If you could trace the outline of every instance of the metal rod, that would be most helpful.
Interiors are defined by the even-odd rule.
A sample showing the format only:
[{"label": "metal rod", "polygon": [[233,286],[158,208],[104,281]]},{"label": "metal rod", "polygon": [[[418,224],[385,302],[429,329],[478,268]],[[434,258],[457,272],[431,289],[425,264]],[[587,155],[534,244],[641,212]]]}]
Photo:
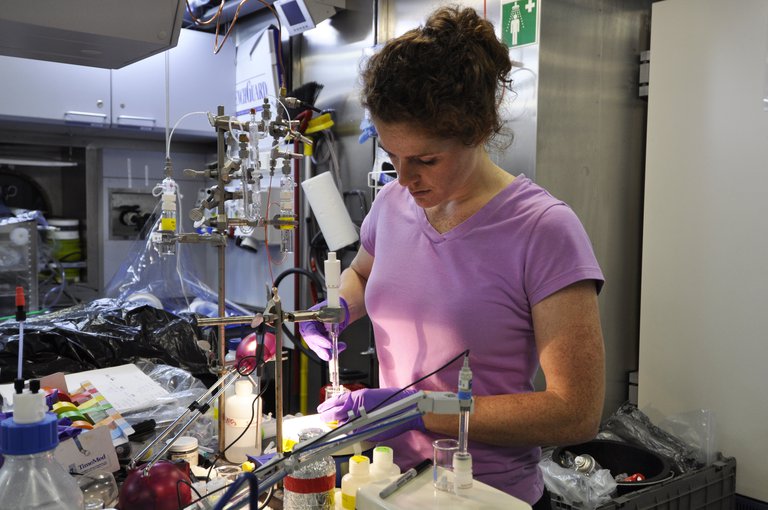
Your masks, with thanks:
[{"label": "metal rod", "polygon": [[282,349],[283,345],[282,334],[283,315],[281,302],[279,297],[277,288],[273,286],[272,291],[273,300],[275,308],[274,312],[276,317],[274,322],[275,334],[275,351],[277,354],[275,361],[275,391],[276,423],[276,446],[278,454],[283,451],[283,437],[282,433],[283,411],[283,372]]},{"label": "metal rod", "polygon": [[206,318],[208,317],[201,317],[197,319],[197,326],[211,326],[223,324],[225,325],[234,324],[250,324],[254,320],[259,318],[259,316],[251,315],[246,315],[242,316],[220,317]]},{"label": "metal rod", "polygon": [[[225,264],[226,242],[218,246],[218,315],[223,318],[226,312],[225,303]],[[217,160],[219,188],[223,191],[224,187],[225,146],[224,128],[217,126]],[[225,427],[225,394],[221,393],[218,398],[218,442],[219,452],[223,452],[226,448],[224,431]],[[218,324],[218,347],[217,359],[218,377],[222,377],[226,369],[224,364],[226,353],[225,324]],[[223,201],[218,206],[218,219],[226,218],[226,213]],[[219,117],[224,116],[224,107],[220,105],[217,111]],[[219,230],[224,233],[227,227],[225,222],[223,228],[219,224]]]},{"label": "metal rod", "polygon": [[[327,307],[316,311],[305,311],[283,312],[285,318],[291,322],[297,322],[316,321],[333,323],[338,322],[342,316],[343,312],[341,308],[336,309]],[[227,325],[232,324],[246,324],[250,323],[254,320],[263,318],[267,323],[275,319],[269,312],[261,316],[255,315],[249,315],[225,317],[199,317],[197,320],[197,326],[211,326],[223,324]]]},{"label": "metal rod", "polygon": [[[188,415],[194,412],[200,408],[194,408],[190,405],[184,412],[162,431],[140,452],[132,458],[129,467],[135,467],[137,460],[143,458],[156,445],[172,433],[175,429],[177,424]],[[222,392],[226,390],[237,377],[237,373],[234,371],[228,373],[211,386],[206,392],[197,399],[198,403],[203,402],[204,406],[209,406],[211,401],[218,397]],[[165,449],[161,452],[153,455],[147,469],[158,460],[167,449]],[[168,447],[174,443],[178,437],[178,435],[167,443]],[[200,414],[191,418],[189,423],[193,423]],[[186,424],[184,430],[189,426]]]}]

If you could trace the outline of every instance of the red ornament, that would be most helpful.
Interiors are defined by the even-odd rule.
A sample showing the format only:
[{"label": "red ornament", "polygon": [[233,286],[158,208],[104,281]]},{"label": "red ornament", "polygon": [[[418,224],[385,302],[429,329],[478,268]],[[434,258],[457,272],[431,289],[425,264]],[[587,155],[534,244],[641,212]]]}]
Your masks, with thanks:
[{"label": "red ornament", "polygon": [[140,466],[130,472],[120,490],[118,507],[122,510],[179,510],[181,501],[182,508],[188,505],[192,502],[190,487],[189,465],[185,463],[178,464],[162,460],[154,464],[145,476],[144,466]]},{"label": "red ornament", "polygon": [[[236,351],[236,360],[239,365],[241,372],[250,372],[255,368],[256,364],[255,356],[258,343],[257,337],[254,332],[243,338],[239,344]],[[269,361],[274,359],[276,348],[275,335],[268,331],[264,336],[263,361]]]}]

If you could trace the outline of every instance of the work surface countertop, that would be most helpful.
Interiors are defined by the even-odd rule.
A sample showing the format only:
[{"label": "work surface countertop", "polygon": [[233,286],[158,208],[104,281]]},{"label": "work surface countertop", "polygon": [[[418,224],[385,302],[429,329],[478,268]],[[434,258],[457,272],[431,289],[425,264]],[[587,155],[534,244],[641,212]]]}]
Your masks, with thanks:
[{"label": "work surface countertop", "polygon": [[427,469],[387,498],[382,500],[379,496],[379,492],[396,477],[371,483],[360,488],[357,493],[356,504],[356,510],[403,510],[408,509],[431,510],[465,509],[474,510],[489,510],[493,509],[516,510],[531,510],[531,506],[525,502],[487,485],[475,480],[466,495],[459,496],[455,494],[434,489],[432,469]]}]

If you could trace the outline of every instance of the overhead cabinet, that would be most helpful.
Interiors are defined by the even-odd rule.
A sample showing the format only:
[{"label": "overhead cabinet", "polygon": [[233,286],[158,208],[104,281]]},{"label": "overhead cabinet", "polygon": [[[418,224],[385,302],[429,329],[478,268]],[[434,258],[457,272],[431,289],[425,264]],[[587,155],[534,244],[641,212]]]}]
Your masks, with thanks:
[{"label": "overhead cabinet", "polygon": [[6,118],[45,121],[74,122],[109,127],[111,111],[110,70],[13,57],[0,56],[0,114]]},{"label": "overhead cabinet", "polygon": [[[233,113],[235,98],[235,45],[230,41],[224,44],[218,53],[214,53],[214,34],[182,29],[177,47],[168,51],[169,128],[173,128],[179,120],[178,132],[206,134],[215,134],[206,116],[200,113],[193,114],[182,119],[185,115],[195,112],[216,112],[218,106],[223,105],[227,113]],[[164,129],[166,124],[166,53],[161,53],[120,69],[112,70],[112,99],[111,122],[113,126],[150,130],[160,128]]]},{"label": "overhead cabinet", "polygon": [[[0,56],[0,117],[10,120],[57,123],[164,132],[166,125],[166,95],[171,98],[168,119],[169,129],[180,119],[190,112],[216,112],[218,105],[223,105],[227,113],[233,112],[235,100],[235,46],[230,40],[225,43],[218,53],[214,54],[214,34],[182,29],[177,47],[120,69],[112,70],[12,57]],[[194,114],[183,119],[178,125],[177,132],[213,137],[215,133],[204,114]],[[168,94],[166,94],[166,53],[168,54]]]}]

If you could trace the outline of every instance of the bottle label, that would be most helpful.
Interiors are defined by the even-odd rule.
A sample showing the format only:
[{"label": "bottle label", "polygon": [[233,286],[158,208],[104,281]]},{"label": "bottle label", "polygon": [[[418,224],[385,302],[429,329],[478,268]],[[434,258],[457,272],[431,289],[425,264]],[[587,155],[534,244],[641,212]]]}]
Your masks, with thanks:
[{"label": "bottle label", "polygon": [[301,494],[313,494],[333,491],[335,484],[335,473],[324,477],[312,478],[297,478],[290,476],[286,476],[283,481],[285,490]]},{"label": "bottle label", "polygon": [[342,493],[342,508],[345,510],[355,510],[355,496],[353,495]]},{"label": "bottle label", "polygon": [[174,218],[161,218],[161,222],[160,226],[162,231],[175,231],[176,229],[176,219]]},{"label": "bottle label", "polygon": [[234,418],[227,416],[225,418],[225,423],[227,426],[234,427],[246,428],[249,424],[255,425],[255,421],[248,418]]},{"label": "bottle label", "polygon": [[188,452],[169,452],[169,460],[173,461],[178,460],[182,460],[188,463],[193,466],[198,466],[198,452],[196,448],[195,450]]}]

